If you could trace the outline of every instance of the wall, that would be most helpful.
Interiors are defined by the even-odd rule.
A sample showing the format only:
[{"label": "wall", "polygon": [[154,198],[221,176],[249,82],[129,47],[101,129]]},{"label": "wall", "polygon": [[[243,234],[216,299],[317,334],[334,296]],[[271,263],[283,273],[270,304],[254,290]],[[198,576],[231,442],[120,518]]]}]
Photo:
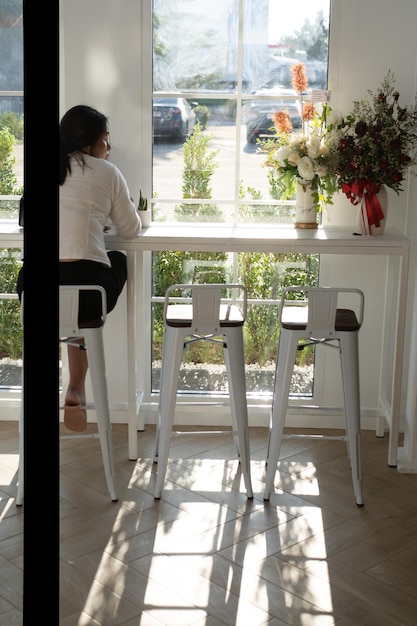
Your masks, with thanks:
[{"label": "wall", "polygon": [[139,197],[138,180],[139,176],[141,148],[140,143],[140,116],[141,76],[140,31],[141,2],[133,0],[61,0],[60,14],[62,43],[61,48],[60,73],[62,84],[60,108],[62,114],[70,107],[81,103],[91,105],[109,115],[112,150],[112,161],[120,166],[126,178],[134,198]]},{"label": "wall", "polygon": [[[129,0],[61,0],[61,102],[62,112],[76,103],[85,102],[105,111],[110,116],[112,135],[112,160],[117,163],[125,174],[133,194],[137,195],[137,173],[140,167],[140,113],[139,109],[141,77],[140,38],[140,15],[146,1]],[[395,73],[402,104],[412,104],[417,88],[416,68],[417,50],[416,26],[417,22],[417,3],[413,0],[398,0],[389,3],[378,0],[332,0],[331,55],[329,69],[329,86],[332,91],[332,106],[343,111],[351,110],[353,100],[364,98],[367,89],[377,89],[389,68]],[[378,263],[376,259],[366,261],[349,258],[349,269],[361,277],[359,286],[367,291],[366,320],[361,339],[365,344],[361,361],[364,405],[374,405],[377,388],[374,364],[380,354],[380,344],[382,317],[381,294],[384,287],[375,281],[378,271]],[[411,308],[416,302],[415,288],[417,260],[415,250],[416,239],[417,187],[414,178],[399,197],[389,190],[389,208],[388,225],[396,225],[412,239],[412,265],[410,275],[409,321],[407,327],[407,341],[412,339],[411,360],[406,362],[406,370],[414,373],[414,380],[404,382],[404,409],[407,400],[407,421],[415,422],[416,391],[407,393],[407,388],[415,390],[415,374],[417,367],[415,360],[417,331],[412,324]],[[352,206],[343,195],[338,196],[325,219],[334,224],[353,224]],[[344,280],[346,260],[341,259],[338,266],[334,259],[331,265],[323,261],[323,274],[335,283]],[[110,320],[116,327],[124,317]]]},{"label": "wall", "polygon": [[[367,89],[375,89],[382,81],[388,69],[392,70],[396,78],[396,85],[401,97],[401,104],[412,105],[417,91],[417,3],[413,0],[398,0],[387,2],[376,0],[333,0],[335,23],[331,44],[337,46],[337,52],[331,59],[330,87],[334,96],[331,104],[342,110],[350,109],[352,100],[359,100],[365,95]],[[409,465],[408,459],[414,459],[414,470],[416,472],[417,446],[417,321],[414,313],[417,303],[417,177],[411,177],[404,187],[404,192],[398,196],[389,189],[389,208],[388,225],[396,225],[410,238],[410,268],[407,324],[403,386],[403,411],[407,435],[399,468],[405,471]],[[350,204],[344,197],[338,197],[331,213],[332,220],[349,220]],[[371,303],[367,299],[367,315]],[[370,272],[370,282],[375,274]],[[377,314],[376,308],[371,314]],[[376,345],[370,342],[369,347]]]}]

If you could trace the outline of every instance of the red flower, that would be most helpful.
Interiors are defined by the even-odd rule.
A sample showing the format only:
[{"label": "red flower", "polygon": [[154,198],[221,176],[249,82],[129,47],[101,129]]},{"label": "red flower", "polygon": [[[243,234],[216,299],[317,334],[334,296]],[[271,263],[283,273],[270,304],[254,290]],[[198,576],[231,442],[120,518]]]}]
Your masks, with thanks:
[{"label": "red flower", "polygon": [[364,137],[367,131],[367,124],[362,120],[356,124],[355,129],[356,135],[359,137]]},{"label": "red flower", "polygon": [[394,87],[394,74],[389,70],[379,89],[374,93],[368,89],[370,98],[354,102],[353,111],[338,123],[337,131],[341,136],[338,145],[338,162],[336,166],[340,188],[344,183],[351,189],[356,182],[365,180],[370,185],[383,184],[399,193],[401,189],[401,182],[405,179],[409,166],[417,166],[417,94],[414,106],[399,107],[399,93]]},{"label": "red flower", "polygon": [[391,177],[393,182],[397,184],[400,183],[403,179],[403,178],[402,174],[398,171],[394,172],[393,172]]}]

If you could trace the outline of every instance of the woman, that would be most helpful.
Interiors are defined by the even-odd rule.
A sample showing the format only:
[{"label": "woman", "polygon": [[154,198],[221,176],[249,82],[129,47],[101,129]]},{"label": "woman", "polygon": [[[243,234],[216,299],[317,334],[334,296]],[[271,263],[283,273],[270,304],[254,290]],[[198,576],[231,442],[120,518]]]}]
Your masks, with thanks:
[{"label": "woman", "polygon": [[[104,232],[110,220],[121,237],[128,239],[134,238],[141,231],[141,221],[135,205],[130,196],[126,180],[116,166],[108,161],[110,150],[108,120],[106,116],[89,106],[79,105],[68,110],[60,122],[60,159],[59,244],[60,248],[59,277],[60,284],[95,284],[103,286],[107,295],[107,313],[113,311],[127,278],[127,266],[125,253],[118,251],[105,251]],[[72,431],[84,431],[87,425],[85,382],[88,366],[86,351],[68,345],[69,383],[65,396],[64,425]],[[80,296],[79,321],[100,317],[101,312],[100,302],[94,294],[86,292]],[[23,276],[19,275],[18,294],[22,291]]]}]

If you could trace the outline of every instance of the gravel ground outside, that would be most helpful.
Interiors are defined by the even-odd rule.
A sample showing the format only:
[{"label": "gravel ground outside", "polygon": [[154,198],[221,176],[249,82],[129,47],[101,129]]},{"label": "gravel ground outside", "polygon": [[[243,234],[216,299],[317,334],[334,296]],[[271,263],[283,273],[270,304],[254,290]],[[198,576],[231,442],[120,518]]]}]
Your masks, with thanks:
[{"label": "gravel ground outside", "polygon": [[[186,391],[194,391],[197,385],[196,378],[198,378],[198,388],[204,391],[227,391],[227,375],[224,365],[194,364],[180,370],[179,381],[179,388]],[[271,363],[261,368],[255,365],[246,365],[246,381],[248,393],[261,392],[266,389],[272,390],[275,368],[275,364]],[[0,364],[0,387],[13,387],[21,385],[22,371],[22,361],[13,361],[9,359],[1,359]],[[292,381],[291,393],[306,395],[312,393],[313,375],[313,366],[301,367],[295,366]],[[159,386],[160,368],[160,362],[154,362],[153,367],[153,380],[155,386]]]}]

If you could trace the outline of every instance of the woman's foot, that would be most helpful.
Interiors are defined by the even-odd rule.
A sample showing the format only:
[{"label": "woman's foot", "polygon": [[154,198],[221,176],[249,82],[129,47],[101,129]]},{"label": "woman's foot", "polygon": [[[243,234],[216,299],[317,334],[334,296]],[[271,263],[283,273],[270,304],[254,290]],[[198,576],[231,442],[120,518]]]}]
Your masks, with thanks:
[{"label": "woman's foot", "polygon": [[64,404],[64,424],[67,429],[76,432],[80,432],[86,430],[87,426],[87,413],[85,407],[81,405],[72,405]]},{"label": "woman's foot", "polygon": [[84,431],[87,427],[87,419],[85,391],[73,387],[69,387],[66,394],[64,406],[64,424],[67,429],[76,432]]}]

